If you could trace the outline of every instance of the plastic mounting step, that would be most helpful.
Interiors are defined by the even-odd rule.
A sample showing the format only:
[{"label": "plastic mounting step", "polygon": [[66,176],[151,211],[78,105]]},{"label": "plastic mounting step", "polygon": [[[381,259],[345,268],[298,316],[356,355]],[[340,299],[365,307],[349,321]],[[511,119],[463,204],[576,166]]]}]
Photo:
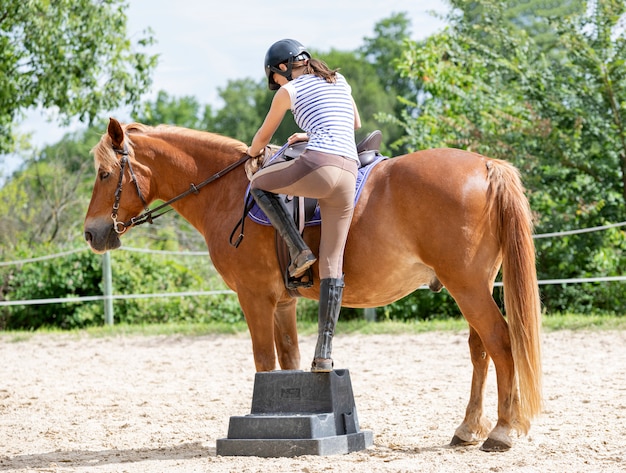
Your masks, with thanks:
[{"label": "plastic mounting step", "polygon": [[335,370],[329,373],[316,373],[301,371],[279,371],[256,373],[253,394],[251,414],[243,416],[231,416],[229,424],[228,437],[217,440],[217,455],[226,456],[290,457],[302,455],[332,455],[349,453],[365,449],[374,444],[372,431],[360,431],[350,377],[348,370]]}]

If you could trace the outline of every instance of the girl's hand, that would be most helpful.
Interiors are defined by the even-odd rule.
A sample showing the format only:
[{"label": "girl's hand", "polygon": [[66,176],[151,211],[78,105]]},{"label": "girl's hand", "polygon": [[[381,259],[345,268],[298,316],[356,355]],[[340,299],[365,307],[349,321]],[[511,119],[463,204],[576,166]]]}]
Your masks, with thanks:
[{"label": "girl's hand", "polygon": [[291,145],[294,143],[304,141],[308,141],[309,137],[308,137],[307,133],[302,132],[300,133],[295,133],[288,138],[288,144]]}]

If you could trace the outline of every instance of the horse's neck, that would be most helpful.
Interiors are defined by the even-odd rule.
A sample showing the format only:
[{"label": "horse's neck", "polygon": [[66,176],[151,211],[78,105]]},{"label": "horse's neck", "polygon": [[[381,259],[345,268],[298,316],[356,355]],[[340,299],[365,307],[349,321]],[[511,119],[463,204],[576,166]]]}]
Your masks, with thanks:
[{"label": "horse's neck", "polygon": [[188,195],[171,203],[172,207],[184,218],[204,234],[207,230],[207,219],[212,220],[220,212],[232,212],[243,203],[243,198],[248,181],[242,166],[214,179],[216,174],[221,172],[240,157],[236,151],[231,154],[203,149],[177,150],[173,154],[161,153],[149,160],[144,157],[148,166],[152,169],[151,188],[155,190],[150,200],[170,201],[191,190]]}]

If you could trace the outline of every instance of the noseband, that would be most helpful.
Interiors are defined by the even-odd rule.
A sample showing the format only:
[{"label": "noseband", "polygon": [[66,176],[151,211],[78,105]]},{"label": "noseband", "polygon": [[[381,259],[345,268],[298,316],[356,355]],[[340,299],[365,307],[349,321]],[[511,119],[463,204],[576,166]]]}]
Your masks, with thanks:
[{"label": "noseband", "polygon": [[[197,185],[191,183],[188,190],[152,209],[150,209],[143,195],[137,180],[129,158],[129,153],[127,145],[125,141],[123,148],[112,148],[116,154],[121,156],[120,163],[120,173],[111,216],[115,232],[121,235],[130,227],[139,225],[147,222],[152,224],[154,220],[173,209],[162,210],[168,207],[173,203],[191,194],[198,194],[201,188],[214,181],[246,162],[251,157],[246,154],[241,158]],[[134,183],[137,194],[141,201],[145,211],[138,216],[130,218],[127,222],[118,221],[118,211],[121,198],[124,173],[127,165],[132,182]]]}]

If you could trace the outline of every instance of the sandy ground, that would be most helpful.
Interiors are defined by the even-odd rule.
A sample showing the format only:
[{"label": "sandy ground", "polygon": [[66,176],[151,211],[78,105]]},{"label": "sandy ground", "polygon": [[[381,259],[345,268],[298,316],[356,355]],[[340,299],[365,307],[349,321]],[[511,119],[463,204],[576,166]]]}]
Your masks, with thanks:
[{"label": "sandy ground", "polygon": [[[534,422],[529,436],[516,438],[513,449],[504,453],[484,453],[473,447],[454,449],[447,446],[464,413],[470,385],[471,369],[465,333],[432,333],[416,335],[337,335],[334,346],[336,367],[349,369],[361,430],[372,430],[375,444],[368,449],[344,455],[285,458],[233,457],[216,456],[216,439],[226,437],[230,416],[249,415],[254,379],[254,368],[248,335],[191,337],[127,336],[98,339],[65,335],[36,335],[26,341],[13,341],[10,335],[0,335],[0,471],[39,472],[240,472],[458,472],[626,472],[626,332],[558,332],[544,334],[545,413]],[[495,374],[491,371],[486,406],[490,419],[495,419]],[[306,337],[300,341],[304,360],[313,352],[314,338]]]}]

